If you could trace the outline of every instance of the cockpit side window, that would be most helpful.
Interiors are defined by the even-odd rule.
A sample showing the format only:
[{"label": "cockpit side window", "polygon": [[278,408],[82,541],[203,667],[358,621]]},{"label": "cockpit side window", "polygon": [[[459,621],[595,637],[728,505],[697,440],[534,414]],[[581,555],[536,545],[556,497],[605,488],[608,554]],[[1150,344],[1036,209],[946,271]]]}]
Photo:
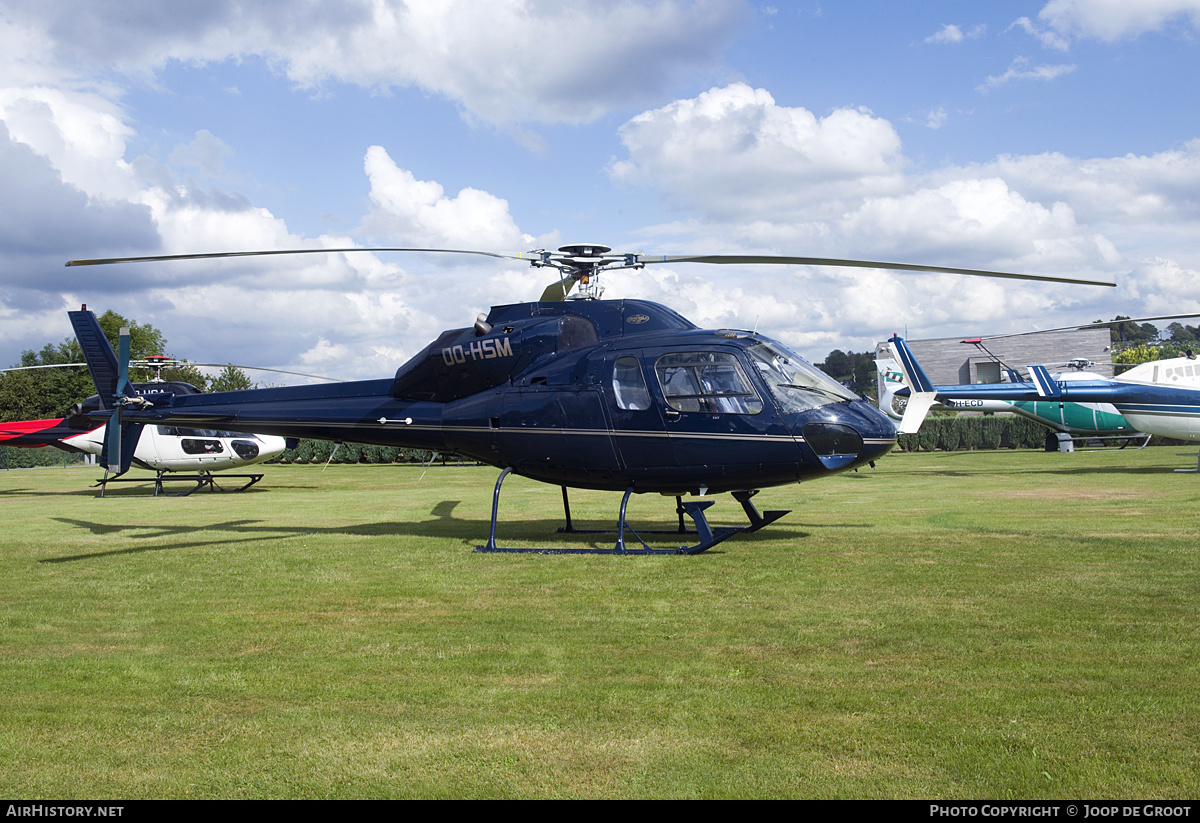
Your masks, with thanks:
[{"label": "cockpit side window", "polygon": [[765,343],[755,343],[748,350],[750,362],[757,368],[769,391],[773,393],[785,413],[798,413],[833,403],[855,400],[857,396],[837,382],[772,340],[769,346]]},{"label": "cockpit side window", "polygon": [[629,410],[645,410],[650,408],[651,404],[649,392],[637,357],[627,356],[617,359],[614,365],[613,380],[614,397],[619,408]]},{"label": "cockpit side window", "polygon": [[725,352],[679,352],[660,356],[655,365],[656,374],[669,406],[676,411],[713,413],[756,414],[763,410],[763,402],[748,379],[735,355]]}]

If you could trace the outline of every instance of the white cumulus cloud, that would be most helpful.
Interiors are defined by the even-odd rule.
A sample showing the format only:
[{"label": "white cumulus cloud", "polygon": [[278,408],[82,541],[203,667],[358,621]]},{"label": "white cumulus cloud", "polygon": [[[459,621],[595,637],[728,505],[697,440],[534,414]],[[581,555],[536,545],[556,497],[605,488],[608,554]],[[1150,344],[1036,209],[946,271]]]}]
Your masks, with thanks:
[{"label": "white cumulus cloud", "polygon": [[1135,3],[1124,0],[1050,0],[1037,17],[1062,37],[1076,38],[1092,38],[1110,42],[1162,29],[1170,25],[1183,23],[1200,30],[1200,0],[1139,0]]},{"label": "white cumulus cloud", "polygon": [[612,163],[610,173],[615,180],[631,183],[652,183],[664,189],[671,201],[684,208],[700,210],[710,217],[785,216],[804,208],[838,209],[841,202],[896,185],[903,165],[898,135],[891,124],[861,109],[838,109],[821,118],[803,108],[779,106],[767,91],[736,83],[638,115],[622,126],[619,133],[630,158]]},{"label": "white cumulus cloud", "polygon": [[363,227],[372,235],[383,237],[389,241],[409,245],[494,250],[520,250],[533,240],[520,232],[509,212],[507,201],[479,189],[465,188],[453,197],[446,196],[443,187],[435,181],[418,180],[410,171],[398,167],[382,147],[373,145],[367,152],[364,167],[371,184],[370,198],[372,207]]},{"label": "white cumulus cloud", "polygon": [[[301,87],[318,89],[328,82],[350,83],[381,91],[413,85],[452,99],[478,120],[499,124],[530,122],[588,122],[614,108],[651,100],[684,72],[713,70],[726,43],[750,10],[744,0],[573,0],[551,3],[523,0],[351,0],[297,3],[286,0],[230,0],[218,3],[165,4],[156,0],[62,0],[58,2],[12,2],[5,11],[9,27],[26,32],[60,65],[110,70],[150,79],[171,61],[202,63],[260,56]],[[28,53],[22,67],[44,58]]]}]

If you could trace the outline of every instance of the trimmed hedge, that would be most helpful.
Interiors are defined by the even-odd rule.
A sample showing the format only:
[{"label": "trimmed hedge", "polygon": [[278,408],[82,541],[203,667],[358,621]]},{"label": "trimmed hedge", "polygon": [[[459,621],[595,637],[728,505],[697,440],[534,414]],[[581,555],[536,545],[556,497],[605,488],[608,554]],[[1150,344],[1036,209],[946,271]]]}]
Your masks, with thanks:
[{"label": "trimmed hedge", "polygon": [[0,470],[24,468],[73,465],[85,462],[85,456],[79,453],[69,452],[50,447],[31,448],[0,446]]},{"label": "trimmed hedge", "polygon": [[931,417],[926,420],[917,434],[900,434],[898,448],[904,451],[930,451],[985,450],[1005,448],[1010,449],[1041,449],[1044,445],[1047,428],[1039,423],[1016,415],[988,416]]},{"label": "trimmed hedge", "polygon": [[294,449],[287,449],[279,457],[267,462],[274,463],[307,464],[323,464],[330,462],[337,464],[381,464],[401,462],[420,462],[422,458],[422,450],[350,443],[337,444],[331,441],[302,439]]}]

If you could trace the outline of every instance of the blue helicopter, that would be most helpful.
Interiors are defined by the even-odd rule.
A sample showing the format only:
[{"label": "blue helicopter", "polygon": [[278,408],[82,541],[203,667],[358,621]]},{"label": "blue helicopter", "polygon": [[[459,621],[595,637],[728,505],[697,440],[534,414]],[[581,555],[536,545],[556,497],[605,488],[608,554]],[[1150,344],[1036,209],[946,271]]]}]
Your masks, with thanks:
[{"label": "blue helicopter", "polygon": [[[111,472],[123,472],[142,425],[157,424],[251,432],[453,452],[502,469],[494,487],[490,534],[480,551],[529,551],[496,546],[500,486],[510,472],[562,487],[567,532],[573,532],[567,488],[623,491],[615,546],[602,554],[701,553],[736,533],[758,531],[789,512],[757,510],[751,498],[764,488],[819,478],[874,462],[897,444],[896,426],[864,398],[858,397],[776,341],[756,333],[739,330],[703,330],[670,308],[640,299],[599,300],[598,276],[606,269],[639,269],[651,263],[782,264],[843,266],[1105,285],[1113,283],[955,268],[838,259],[750,255],[656,256],[616,253],[604,245],[578,244],[520,254],[440,249],[328,249],[176,255],[70,261],[71,265],[292,254],[372,251],[472,254],[529,261],[533,266],[557,269],[562,275],[536,302],[496,306],[469,327],[446,331],[387,379],[194,395],[140,397],[128,390],[126,336],[120,357],[105,356],[94,315],[85,311],[69,313],[103,403],[94,417],[108,421],[109,440],[102,460]],[[680,534],[685,534],[684,514],[692,518],[698,543],[673,549],[652,549],[628,524],[625,511],[634,492],[675,496]],[[727,492],[741,504],[750,523],[740,527],[712,527],[704,513],[715,501],[683,499]],[[626,530],[635,536],[638,545],[626,546]],[[556,552],[593,553],[594,549],[561,549]]]},{"label": "blue helicopter", "polygon": [[[1183,440],[1200,441],[1200,368],[1194,355],[1144,363],[1111,380],[1104,379],[1077,381],[1055,380],[1044,365],[1029,366],[1030,381],[999,384],[934,385],[902,338],[894,335],[889,344],[911,387],[900,390],[898,396],[909,391],[909,401],[899,430],[905,434],[917,431],[934,402],[970,399],[1003,400],[1010,402],[1111,403],[1138,431]],[[1197,469],[1175,469],[1179,472],[1200,472],[1200,457],[1198,453]]]}]

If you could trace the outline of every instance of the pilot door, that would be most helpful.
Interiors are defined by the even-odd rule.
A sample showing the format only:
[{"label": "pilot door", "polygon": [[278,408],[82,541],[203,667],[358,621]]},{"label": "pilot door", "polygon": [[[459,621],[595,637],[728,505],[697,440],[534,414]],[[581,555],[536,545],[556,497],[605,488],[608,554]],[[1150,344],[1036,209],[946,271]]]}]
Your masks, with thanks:
[{"label": "pilot door", "polygon": [[676,464],[682,466],[704,467],[707,472],[721,466],[721,473],[749,467],[793,462],[799,458],[799,447],[768,396],[762,393],[734,348],[707,350],[660,350],[647,353],[653,356],[653,384],[661,393],[665,404],[663,412],[665,427]]}]

